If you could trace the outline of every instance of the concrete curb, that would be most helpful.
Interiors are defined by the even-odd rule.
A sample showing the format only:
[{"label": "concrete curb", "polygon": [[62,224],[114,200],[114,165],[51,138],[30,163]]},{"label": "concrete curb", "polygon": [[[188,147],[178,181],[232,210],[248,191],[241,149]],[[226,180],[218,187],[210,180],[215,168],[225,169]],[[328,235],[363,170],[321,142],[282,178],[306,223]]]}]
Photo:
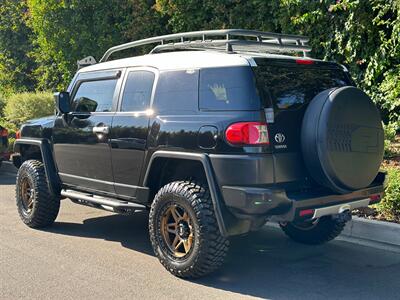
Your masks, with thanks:
[{"label": "concrete curb", "polygon": [[381,243],[383,243],[394,246],[400,246],[400,224],[392,223],[383,221],[371,220],[353,216],[352,221],[348,222],[342,234],[345,237]]}]

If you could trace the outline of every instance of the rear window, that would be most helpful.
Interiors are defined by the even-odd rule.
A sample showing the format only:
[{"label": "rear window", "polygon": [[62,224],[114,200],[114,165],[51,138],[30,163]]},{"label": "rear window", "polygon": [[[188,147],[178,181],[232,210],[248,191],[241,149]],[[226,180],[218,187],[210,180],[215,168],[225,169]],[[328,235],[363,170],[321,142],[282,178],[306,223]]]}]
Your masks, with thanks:
[{"label": "rear window", "polygon": [[226,67],[224,68],[216,68],[202,69],[200,72],[199,97],[199,108],[205,110],[253,110],[260,109],[260,100],[256,88],[254,75],[250,67]]},{"label": "rear window", "polygon": [[254,68],[260,93],[262,93],[267,107],[271,106],[270,98],[278,109],[294,109],[302,106],[310,101],[319,93],[327,89],[337,87],[352,85],[346,74],[342,70],[336,69],[324,69],[312,67],[300,66],[263,65]]}]

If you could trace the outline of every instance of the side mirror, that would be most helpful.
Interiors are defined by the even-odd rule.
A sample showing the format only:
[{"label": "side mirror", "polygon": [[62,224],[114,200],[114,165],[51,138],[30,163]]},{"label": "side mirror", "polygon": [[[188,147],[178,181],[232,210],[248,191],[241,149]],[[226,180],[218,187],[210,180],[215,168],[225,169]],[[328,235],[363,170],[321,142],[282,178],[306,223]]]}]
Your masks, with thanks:
[{"label": "side mirror", "polygon": [[55,103],[57,111],[64,114],[69,113],[71,110],[70,96],[68,92],[58,92],[54,94]]}]

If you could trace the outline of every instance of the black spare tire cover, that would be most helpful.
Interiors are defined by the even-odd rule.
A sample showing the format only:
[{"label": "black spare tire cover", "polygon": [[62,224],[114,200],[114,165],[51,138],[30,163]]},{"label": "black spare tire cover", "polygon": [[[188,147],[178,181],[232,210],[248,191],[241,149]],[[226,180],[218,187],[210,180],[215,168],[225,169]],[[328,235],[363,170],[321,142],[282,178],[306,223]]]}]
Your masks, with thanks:
[{"label": "black spare tire cover", "polygon": [[350,86],[326,90],[317,95],[310,103],[305,113],[302,124],[301,141],[304,160],[310,174],[316,182],[337,192],[344,193],[363,188],[371,184],[378,172],[383,157],[384,145],[384,135],[380,115],[378,110],[370,98],[360,89]]}]

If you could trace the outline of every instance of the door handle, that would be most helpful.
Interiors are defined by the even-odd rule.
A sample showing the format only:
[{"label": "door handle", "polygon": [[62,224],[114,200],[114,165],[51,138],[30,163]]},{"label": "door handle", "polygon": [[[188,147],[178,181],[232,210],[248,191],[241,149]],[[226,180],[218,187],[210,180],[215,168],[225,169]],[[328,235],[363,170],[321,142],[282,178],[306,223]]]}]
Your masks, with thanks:
[{"label": "door handle", "polygon": [[99,134],[108,134],[109,132],[109,127],[105,126],[96,126],[94,127],[93,127],[92,131],[94,132],[92,133]]}]

